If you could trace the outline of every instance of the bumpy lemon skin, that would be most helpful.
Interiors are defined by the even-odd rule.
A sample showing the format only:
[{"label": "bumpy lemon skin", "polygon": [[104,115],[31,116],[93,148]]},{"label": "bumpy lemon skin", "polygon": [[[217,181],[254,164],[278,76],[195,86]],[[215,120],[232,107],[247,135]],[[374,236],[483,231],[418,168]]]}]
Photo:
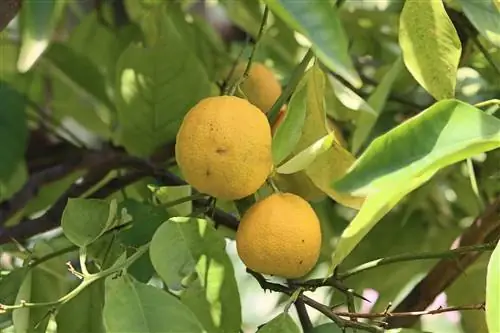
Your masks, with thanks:
[{"label": "bumpy lemon skin", "polygon": [[197,103],[185,116],[177,134],[175,147],[176,159],[180,170],[186,181],[197,190],[201,192],[223,200],[237,200],[254,193],[263,185],[272,169],[271,134],[271,128],[265,115],[256,107],[244,99],[233,96],[218,96],[205,98]]},{"label": "bumpy lemon skin", "polygon": [[[248,76],[243,82],[240,87],[241,90],[248,101],[256,106],[265,113],[268,112],[282,93],[282,88],[274,73],[269,68],[263,64],[258,62],[252,62]],[[242,76],[246,68],[247,64],[244,62],[237,65],[232,76],[234,82]]]},{"label": "bumpy lemon skin", "polygon": [[252,270],[264,274],[274,275],[280,277],[294,279],[302,277],[311,271],[317,262],[319,257],[321,245],[321,231],[320,222],[315,212],[308,202],[293,193],[277,193],[269,196],[253,205],[243,216],[237,230],[236,237],[236,245],[238,254],[243,263]]}]

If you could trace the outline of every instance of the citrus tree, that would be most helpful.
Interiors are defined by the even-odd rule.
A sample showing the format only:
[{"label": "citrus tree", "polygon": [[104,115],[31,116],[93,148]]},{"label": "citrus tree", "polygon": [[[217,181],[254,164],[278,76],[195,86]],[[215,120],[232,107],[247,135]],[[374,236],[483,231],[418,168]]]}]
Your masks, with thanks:
[{"label": "citrus tree", "polygon": [[500,333],[500,292],[500,119],[500,3],[496,0],[419,0],[393,1],[196,0],[32,1],[10,0],[0,2],[0,269],[0,326],[4,332],[147,332],[196,333],[281,332],[285,333],[368,332]]}]

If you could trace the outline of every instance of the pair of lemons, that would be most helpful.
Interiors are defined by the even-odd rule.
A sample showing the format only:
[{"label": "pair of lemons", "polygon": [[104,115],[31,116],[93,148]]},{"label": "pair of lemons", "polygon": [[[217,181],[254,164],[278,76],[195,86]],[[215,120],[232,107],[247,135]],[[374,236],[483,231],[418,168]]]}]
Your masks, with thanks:
[{"label": "pair of lemons", "polygon": [[[208,97],[198,102],[185,116],[177,135],[176,144],[176,157],[178,165],[186,181],[200,192],[225,200],[237,200],[255,193],[265,182],[270,175],[273,167],[271,146],[272,142],[271,128],[265,113],[270,109],[281,92],[281,87],[270,71],[263,64],[252,64],[249,76],[241,87],[247,97],[229,96]],[[255,203],[242,217],[236,235],[237,252],[243,263],[249,268],[257,272],[288,278],[299,278],[311,271],[319,257],[321,242],[320,222],[315,212],[308,202],[298,195],[291,193],[275,193]],[[242,73],[243,65],[236,71]]]}]

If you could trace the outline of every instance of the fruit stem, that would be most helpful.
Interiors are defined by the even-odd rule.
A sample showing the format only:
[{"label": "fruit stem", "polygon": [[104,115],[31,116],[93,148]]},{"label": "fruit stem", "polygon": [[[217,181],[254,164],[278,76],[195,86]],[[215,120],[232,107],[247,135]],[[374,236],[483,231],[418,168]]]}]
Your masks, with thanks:
[{"label": "fruit stem", "polygon": [[229,90],[229,95],[234,95],[236,90],[244,81],[248,77],[251,67],[256,50],[260,40],[263,34],[264,28],[268,18],[269,14],[269,8],[266,4],[264,11],[262,19],[256,39],[251,51],[250,55],[248,59],[247,65],[243,74]]},{"label": "fruit stem", "polygon": [[272,178],[269,178],[266,180],[268,184],[272,189],[274,193],[281,193],[281,192],[274,182]]}]

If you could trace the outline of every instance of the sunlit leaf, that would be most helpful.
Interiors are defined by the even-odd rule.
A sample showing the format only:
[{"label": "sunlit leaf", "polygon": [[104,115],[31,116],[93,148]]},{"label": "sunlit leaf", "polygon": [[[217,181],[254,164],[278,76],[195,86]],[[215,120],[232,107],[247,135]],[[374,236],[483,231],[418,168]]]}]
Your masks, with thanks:
[{"label": "sunlit leaf", "polygon": [[340,19],[336,8],[328,1],[321,0],[299,1],[273,0],[265,0],[265,2],[273,12],[288,24],[292,28],[306,36],[311,41],[313,49],[318,57],[327,67],[336,72],[350,83],[357,88],[361,87],[362,83],[360,78],[354,67],[348,51],[348,40]]},{"label": "sunlit leaf", "polygon": [[289,333],[300,333],[300,330],[288,313],[281,313],[275,317],[256,332],[259,333],[272,333],[276,332]]},{"label": "sunlit leaf", "polygon": [[374,140],[353,166],[347,175],[335,183],[334,187],[339,191],[351,193],[355,195],[365,195],[390,189],[396,184],[401,184],[412,178],[434,173],[440,169],[480,153],[495,149],[500,146],[500,120],[484,113],[480,110],[466,103],[452,99],[438,102],[409,120]]},{"label": "sunlit leaf", "polygon": [[278,119],[279,122],[273,135],[272,148],[274,165],[279,165],[292,152],[300,138],[302,128],[304,123],[306,112],[307,89],[304,83],[307,82],[303,79],[296,88],[286,108],[279,112],[284,112],[283,120]]},{"label": "sunlit leaf", "polygon": [[[342,144],[335,140],[327,139],[331,140],[329,149],[318,156],[314,160],[305,170],[306,174],[317,187],[329,196],[343,205],[357,209],[361,206],[363,199],[344,194],[333,190],[330,185],[332,180],[339,179],[344,176],[355,160],[354,156],[342,146]],[[307,79],[307,113],[301,137],[295,149],[295,154],[298,154],[326,136],[326,138],[335,138],[331,129],[328,129],[326,123],[326,113],[324,103],[325,81],[325,75],[317,64],[306,73]]]},{"label": "sunlit leaf", "polygon": [[319,156],[323,153],[327,151],[331,148],[335,141],[335,137],[333,133],[329,133],[315,142],[311,145],[297,154],[289,160],[282,165],[277,168],[276,172],[283,174],[290,174],[295,173],[302,170],[306,168]]},{"label": "sunlit leaf", "polygon": [[340,102],[346,107],[352,110],[357,110],[367,112],[375,115],[376,111],[361,97],[335,77],[331,75],[328,75],[328,79],[333,89],[335,95]]},{"label": "sunlit leaf", "polygon": [[491,256],[488,264],[486,282],[486,319],[489,332],[496,332],[500,331],[500,319],[498,315],[500,312],[500,241],[496,247]]},{"label": "sunlit leaf", "polygon": [[147,333],[151,332],[174,333],[202,333],[204,330],[199,322],[191,311],[174,296],[158,288],[135,281],[131,276],[125,274],[120,277],[108,277],[105,282],[105,303],[103,311],[104,322],[107,332],[142,332]]},{"label": "sunlit leaf", "polygon": [[134,44],[130,45],[119,58],[117,66],[117,81],[116,91],[118,98],[118,116],[119,126],[116,134],[119,142],[132,154],[140,156],[147,156],[154,152],[157,148],[169,141],[174,139],[184,116],[199,100],[211,94],[211,87],[207,74],[199,60],[183,41],[182,37],[173,26],[170,17],[164,11],[160,11],[149,18],[148,25],[158,34],[151,37],[151,42],[146,47]]},{"label": "sunlit leaf", "polygon": [[21,47],[17,64],[17,67],[20,72],[27,72],[31,68],[48,46],[52,38],[54,31],[66,4],[64,1],[48,0],[44,1],[26,1],[21,8],[20,14],[21,30]]},{"label": "sunlit leaf", "polygon": [[194,289],[188,290],[185,297],[181,295],[181,300],[192,309],[205,327],[211,327],[214,332],[229,332],[238,331],[241,324],[241,310],[239,294],[231,261],[225,251],[225,241],[206,220],[190,218],[179,218],[171,219],[161,225],[154,235],[151,242],[150,253],[151,260],[157,272],[162,279],[170,288],[178,289],[182,280],[194,275],[198,280],[199,286]]},{"label": "sunlit leaf", "polygon": [[400,18],[399,33],[399,42],[401,47],[404,62],[409,71],[421,86],[427,90],[435,99],[439,100],[454,97],[457,70],[462,48],[459,38],[453,24],[447,14],[442,1],[428,0],[407,0],[404,5]]},{"label": "sunlit leaf", "polygon": [[334,267],[342,261],[383,216],[389,212],[403,197],[429,180],[440,169],[467,158],[500,146],[500,121],[465,103],[455,100],[445,100],[435,104],[417,116],[374,140],[353,166],[347,175],[334,184],[334,188],[341,192],[368,196],[362,208],[343,233],[335,251],[333,262]]}]

